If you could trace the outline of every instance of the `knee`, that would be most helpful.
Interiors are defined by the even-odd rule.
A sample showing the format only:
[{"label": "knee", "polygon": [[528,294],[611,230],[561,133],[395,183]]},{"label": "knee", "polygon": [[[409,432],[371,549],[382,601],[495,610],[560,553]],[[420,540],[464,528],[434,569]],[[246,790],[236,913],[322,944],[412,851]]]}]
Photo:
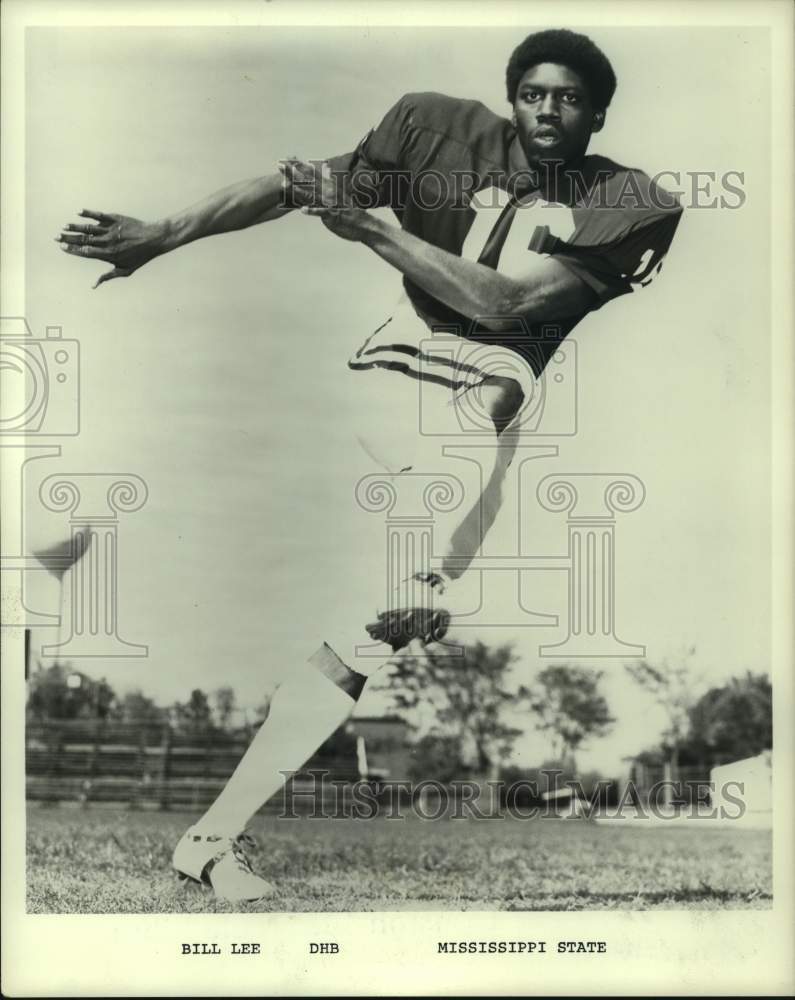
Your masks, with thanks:
[{"label": "knee", "polygon": [[511,423],[521,410],[525,400],[525,394],[523,388],[517,380],[501,376],[489,376],[481,385],[481,397],[498,435]]}]

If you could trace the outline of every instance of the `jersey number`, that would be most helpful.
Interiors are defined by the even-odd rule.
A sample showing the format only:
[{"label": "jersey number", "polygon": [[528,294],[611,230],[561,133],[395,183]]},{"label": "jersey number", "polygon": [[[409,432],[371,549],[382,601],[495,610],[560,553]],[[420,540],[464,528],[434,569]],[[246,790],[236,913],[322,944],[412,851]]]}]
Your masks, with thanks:
[{"label": "jersey number", "polygon": [[[506,273],[519,272],[526,267],[529,241],[537,226],[548,226],[552,235],[566,242],[574,233],[576,226],[571,208],[560,204],[546,202],[539,199],[528,205],[519,206],[514,216],[500,255],[498,270]],[[476,214],[462,248],[462,257],[472,260],[477,260],[509,200],[509,194],[501,188],[488,187],[474,196],[469,206]]]}]

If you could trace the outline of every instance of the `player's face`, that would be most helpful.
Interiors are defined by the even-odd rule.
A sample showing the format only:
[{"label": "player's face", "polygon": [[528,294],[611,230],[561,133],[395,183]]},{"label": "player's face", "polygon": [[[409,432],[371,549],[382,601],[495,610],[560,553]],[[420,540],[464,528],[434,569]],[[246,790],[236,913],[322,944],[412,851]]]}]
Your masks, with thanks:
[{"label": "player's face", "polygon": [[585,83],[578,73],[565,66],[549,63],[542,63],[529,69],[520,80],[514,106],[514,120],[518,135],[528,161],[532,165],[545,161],[559,161],[568,162],[584,154],[592,133],[601,129],[605,113],[594,111]]}]

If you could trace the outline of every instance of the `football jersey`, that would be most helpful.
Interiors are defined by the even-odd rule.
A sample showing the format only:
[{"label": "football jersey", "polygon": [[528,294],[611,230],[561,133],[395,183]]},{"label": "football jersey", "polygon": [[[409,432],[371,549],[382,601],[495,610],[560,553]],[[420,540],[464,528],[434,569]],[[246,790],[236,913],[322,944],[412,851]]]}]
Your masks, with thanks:
[{"label": "football jersey", "polygon": [[[427,331],[442,330],[478,343],[498,345],[522,356],[538,376],[566,336],[589,311],[647,284],[659,271],[683,210],[672,194],[660,188],[644,173],[599,156],[585,156],[576,166],[565,203],[544,201],[528,184],[529,170],[513,125],[480,103],[431,93],[404,95],[350,153],[328,160],[334,176],[343,178],[356,204],[366,208],[391,206],[404,230],[444,250],[518,277],[529,253],[553,256],[594,291],[593,305],[578,316],[529,325],[519,316],[511,334],[494,332],[451,309],[405,277],[406,305]],[[406,351],[391,352],[368,341],[351,367],[399,367],[406,364]],[[397,336],[390,328],[385,339]]]}]

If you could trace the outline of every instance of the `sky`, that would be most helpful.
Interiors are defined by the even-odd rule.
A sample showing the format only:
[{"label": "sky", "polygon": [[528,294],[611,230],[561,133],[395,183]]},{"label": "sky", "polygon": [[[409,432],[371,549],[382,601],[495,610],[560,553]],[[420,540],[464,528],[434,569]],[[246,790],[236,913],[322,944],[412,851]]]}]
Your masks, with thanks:
[{"label": "sky", "polygon": [[[41,479],[55,472],[135,473],[148,484],[146,506],[119,519],[119,632],[124,640],[148,645],[148,657],[73,661],[75,666],[123,691],[139,688],[162,704],[186,698],[191,689],[233,685],[242,706],[254,707],[322,639],[347,596],[373,583],[373,610],[379,604],[382,524],[344,504],[358,473],[362,399],[352,399],[344,364],[353,349],[388,316],[400,290],[398,275],[362,246],[338,241],[315,220],[297,217],[202,241],[151,263],[131,278],[90,288],[105,265],[62,255],[52,238],[84,206],[152,220],[174,212],[235,181],[271,172],[280,156],[324,157],[349,150],[404,92],[430,90],[479,100],[505,115],[504,62],[522,36],[513,29],[37,29],[27,31],[26,313],[35,336],[54,324],[81,344],[81,433],[62,442],[62,457],[32,462],[25,480],[26,545],[30,551],[69,534],[66,516],[44,511],[36,499]],[[577,327],[578,434],[557,440],[559,454],[527,465],[521,503],[512,494],[484,552],[511,553],[520,520],[527,555],[561,555],[567,544],[565,516],[539,509],[534,489],[541,476],[562,472],[631,473],[643,482],[647,496],[639,510],[616,519],[616,630],[623,640],[645,645],[650,660],[675,659],[693,645],[692,672],[703,688],[746,670],[770,670],[769,241],[767,36],[762,29],[609,29],[584,27],[613,61],[620,86],[604,127],[589,150],[648,172],[681,171],[690,203],[688,171],[743,172],[746,200],[739,210],[688,208],[660,276],[649,288],[611,303]],[[580,766],[616,771],[624,758],[653,742],[665,720],[629,681],[620,658],[579,660],[604,672],[603,686],[617,721],[612,734],[581,751]],[[483,630],[487,641],[516,643],[518,684],[552,661],[537,648],[564,638],[566,574],[547,571],[524,574],[525,600],[536,612],[561,615],[559,627]],[[29,580],[28,607],[52,614],[59,600],[54,579],[34,573]],[[516,759],[536,763],[547,749],[525,718]],[[366,693],[359,712],[382,712],[382,699]],[[53,641],[39,628],[33,641]]]}]

